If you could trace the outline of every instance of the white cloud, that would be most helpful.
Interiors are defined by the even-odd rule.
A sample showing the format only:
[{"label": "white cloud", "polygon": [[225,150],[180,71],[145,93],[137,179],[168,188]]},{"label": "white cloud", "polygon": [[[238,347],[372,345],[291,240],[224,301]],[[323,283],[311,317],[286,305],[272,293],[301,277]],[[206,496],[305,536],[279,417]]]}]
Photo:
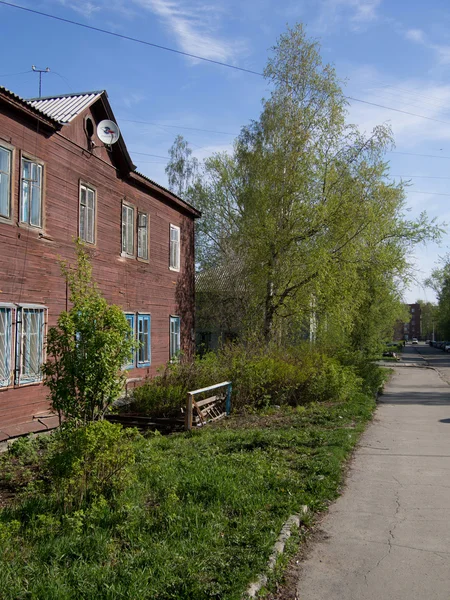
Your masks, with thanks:
[{"label": "white cloud", "polygon": [[156,14],[168,28],[177,40],[182,50],[191,54],[201,55],[212,60],[225,61],[232,59],[243,50],[243,43],[224,39],[218,37],[220,7],[215,5],[208,5],[180,0],[133,0],[139,6]]},{"label": "white cloud", "polygon": [[408,39],[417,43],[424,43],[425,39],[424,33],[422,30],[416,29],[411,29],[406,31],[405,36]]},{"label": "white cloud", "polygon": [[319,18],[315,28],[323,32],[327,31],[335,26],[340,25],[344,22],[351,30],[358,31],[364,29],[364,26],[379,19],[377,10],[382,0],[322,0],[321,5]]},{"label": "white cloud", "polygon": [[404,32],[404,36],[409,40],[413,42],[421,45],[431,50],[435,53],[437,60],[440,65],[450,65],[450,45],[432,43],[423,31],[419,29],[411,29]]},{"label": "white cloud", "polygon": [[67,7],[82,15],[87,18],[91,18],[94,14],[101,10],[101,5],[95,4],[88,0],[58,0],[59,4]]}]

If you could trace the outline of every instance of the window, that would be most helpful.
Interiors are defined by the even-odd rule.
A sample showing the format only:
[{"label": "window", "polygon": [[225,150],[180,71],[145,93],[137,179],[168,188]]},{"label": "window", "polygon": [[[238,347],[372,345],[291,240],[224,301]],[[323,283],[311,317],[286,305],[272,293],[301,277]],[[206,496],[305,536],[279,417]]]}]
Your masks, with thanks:
[{"label": "window", "polygon": [[170,316],[170,360],[177,358],[180,352],[180,318]]},{"label": "window", "polygon": [[42,178],[43,168],[41,164],[22,157],[22,181],[21,196],[20,221],[36,227],[42,227]]},{"label": "window", "polygon": [[180,228],[176,226],[171,224],[170,227],[170,260],[169,265],[170,269],[178,271],[180,270]]},{"label": "window", "polygon": [[44,308],[30,307],[22,307],[18,309],[17,316],[16,355],[16,382],[20,384],[41,381],[42,379],[41,366],[44,360]]},{"label": "window", "polygon": [[138,230],[137,228],[138,236],[138,242],[137,257],[148,261],[148,214],[139,212],[138,215],[138,224],[137,222]]},{"label": "window", "polygon": [[11,360],[12,338],[12,308],[3,306],[0,306],[0,387],[7,387],[11,382]]},{"label": "window", "polygon": [[[136,336],[135,321],[135,315],[131,313],[126,313],[125,316],[130,327],[132,332],[132,339],[134,340]],[[129,369],[134,367],[135,366],[135,362],[134,357],[129,361],[131,362],[123,366],[124,369]]]},{"label": "window", "polygon": [[122,206],[122,252],[133,257],[134,253],[134,207],[124,204]]},{"label": "window", "polygon": [[150,366],[151,362],[151,319],[150,315],[138,314],[138,340],[140,345],[138,351],[137,365],[140,367]]},{"label": "window", "polygon": [[0,146],[0,217],[10,218],[11,214],[11,175],[12,151]]},{"label": "window", "polygon": [[79,222],[79,235],[80,239],[88,243],[95,244],[95,228],[96,206],[96,194],[95,190],[88,186],[80,183],[80,199]]}]

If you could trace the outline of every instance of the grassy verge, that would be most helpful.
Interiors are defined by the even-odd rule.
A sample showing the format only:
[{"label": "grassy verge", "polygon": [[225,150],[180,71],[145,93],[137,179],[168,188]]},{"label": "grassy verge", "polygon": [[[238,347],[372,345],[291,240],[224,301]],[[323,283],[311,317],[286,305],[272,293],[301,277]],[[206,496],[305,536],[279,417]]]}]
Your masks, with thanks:
[{"label": "grassy verge", "polygon": [[[337,496],[341,481],[342,467],[374,409],[374,401],[368,396],[359,394],[346,401],[279,410],[229,419],[224,423],[188,434],[134,440],[136,455],[133,480],[112,502],[100,497],[82,509],[69,511],[56,508],[51,494],[41,492],[39,480],[12,506],[6,507],[0,514],[0,587],[2,599],[42,598],[60,600],[80,598],[239,599],[251,579],[264,568],[272,546],[285,519],[305,503],[314,511],[321,511]],[[25,459],[15,463],[17,469],[32,469]]]}]

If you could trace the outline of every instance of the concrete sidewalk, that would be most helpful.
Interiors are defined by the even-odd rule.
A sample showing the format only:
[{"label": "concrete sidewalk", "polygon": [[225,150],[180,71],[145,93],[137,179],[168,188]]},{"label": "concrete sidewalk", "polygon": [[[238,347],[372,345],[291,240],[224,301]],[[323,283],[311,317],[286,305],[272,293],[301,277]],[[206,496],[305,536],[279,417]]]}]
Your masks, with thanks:
[{"label": "concrete sidewalk", "polygon": [[381,400],[374,421],[363,436],[350,469],[344,494],[332,507],[321,525],[321,540],[314,544],[301,569],[297,592],[297,600],[450,600],[450,388],[433,369],[397,368]]}]

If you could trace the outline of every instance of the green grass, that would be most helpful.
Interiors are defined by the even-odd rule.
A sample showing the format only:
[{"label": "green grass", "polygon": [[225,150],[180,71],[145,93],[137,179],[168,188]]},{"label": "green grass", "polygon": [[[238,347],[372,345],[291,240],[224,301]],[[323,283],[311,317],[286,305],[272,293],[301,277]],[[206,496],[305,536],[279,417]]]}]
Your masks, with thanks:
[{"label": "green grass", "polygon": [[0,596],[1,600],[40,599],[50,600],[139,598],[144,599],[201,600],[205,599],[240,600],[249,582],[263,570],[284,520],[306,503],[313,511],[321,511],[338,495],[342,476],[342,467],[374,409],[374,400],[360,393],[350,400],[333,404],[313,404],[303,407],[230,418],[224,422],[192,433],[136,440],[136,477],[129,487],[112,503],[100,498],[85,509],[64,514],[56,509],[50,497],[40,491],[39,482],[15,505],[0,512]]}]

